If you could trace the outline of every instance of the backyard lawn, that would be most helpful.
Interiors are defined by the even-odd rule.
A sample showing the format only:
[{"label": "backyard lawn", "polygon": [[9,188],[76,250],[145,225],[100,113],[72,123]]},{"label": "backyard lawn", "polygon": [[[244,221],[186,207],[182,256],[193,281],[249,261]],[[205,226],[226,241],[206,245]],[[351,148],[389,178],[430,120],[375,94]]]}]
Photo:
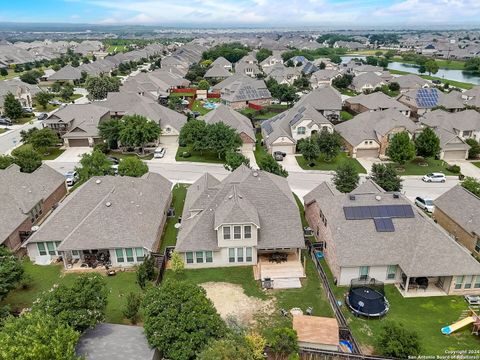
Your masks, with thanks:
[{"label": "backyard lawn", "polygon": [[300,167],[305,170],[314,170],[333,171],[337,169],[338,165],[345,161],[351,162],[359,173],[367,173],[366,169],[355,159],[349,157],[345,152],[341,152],[339,155],[330,162],[326,162],[320,159],[316,161],[314,166],[310,166],[303,156],[296,156],[297,161]]},{"label": "backyard lawn", "polygon": [[164,249],[168,246],[173,246],[176,244],[176,240],[177,230],[174,226],[182,215],[186,193],[189,185],[185,184],[176,184],[172,191],[173,202],[173,206],[175,210],[175,216],[168,218],[166,223],[164,232],[162,236],[160,247],[160,252],[163,253]]},{"label": "backyard lawn", "polygon": [[264,157],[267,156],[271,156],[267,151],[265,147],[261,145],[263,138],[261,133],[256,133],[256,145],[254,151],[254,156],[257,164],[259,164],[260,160]]},{"label": "backyard lawn", "polygon": [[[215,152],[208,151],[204,151],[201,153],[197,151],[193,151],[190,146],[181,147],[179,146],[175,157],[176,161],[202,162],[211,163],[225,163],[221,158],[220,160]],[[185,152],[191,153],[191,157],[184,157],[180,156]]]},{"label": "backyard lawn", "polygon": [[448,164],[442,160],[438,160],[430,158],[426,158],[425,161],[429,166],[421,166],[413,162],[406,163],[403,167],[406,170],[402,171],[397,171],[399,175],[403,176],[404,175],[423,175],[434,172],[441,172],[447,175],[459,175],[447,170]]},{"label": "backyard lawn", "polygon": [[9,129],[5,128],[0,128],[0,134],[1,134],[7,131]]},{"label": "backyard lawn", "polygon": [[[371,349],[384,323],[388,320],[402,323],[419,334],[422,345],[422,355],[445,355],[445,350],[471,350],[480,348],[480,337],[472,335],[470,326],[449,336],[443,335],[440,330],[443,327],[457,321],[462,311],[467,309],[467,305],[464,299],[459,296],[424,297],[414,298],[403,298],[395,286],[389,284],[385,289],[385,293],[390,305],[390,309],[387,315],[381,319],[372,319],[358,318],[352,315],[345,305],[342,306],[343,312],[356,339],[367,349]],[[333,278],[326,262],[322,259],[322,265],[326,273],[337,299],[344,305],[345,294],[349,291],[347,287],[336,287],[333,283]]]},{"label": "backyard lawn", "polygon": [[[35,299],[44,291],[48,290],[55,284],[72,284],[75,278],[80,275],[77,273],[71,273],[64,275],[62,272],[63,264],[42,266],[33,264],[27,260],[24,263],[25,273],[32,278],[32,285],[27,290],[19,289],[11,292],[1,304],[2,305],[9,304],[13,310],[19,310],[26,307],[30,307]],[[106,321],[114,323],[124,323],[122,312],[125,305],[126,295],[130,292],[141,292],[140,288],[136,282],[136,272],[120,272],[115,276],[109,277],[105,277],[108,291],[108,302],[106,310]]]},{"label": "backyard lawn", "polygon": [[[195,100],[194,102],[191,110],[194,112],[198,112],[202,116],[214,109],[208,109],[203,106],[204,102],[199,100]],[[220,99],[212,98],[214,99],[208,99],[209,102],[219,102]]]},{"label": "backyard lawn", "polygon": [[346,121],[352,119],[354,116],[348,112],[343,110],[342,110],[340,114],[340,117],[342,121]]}]

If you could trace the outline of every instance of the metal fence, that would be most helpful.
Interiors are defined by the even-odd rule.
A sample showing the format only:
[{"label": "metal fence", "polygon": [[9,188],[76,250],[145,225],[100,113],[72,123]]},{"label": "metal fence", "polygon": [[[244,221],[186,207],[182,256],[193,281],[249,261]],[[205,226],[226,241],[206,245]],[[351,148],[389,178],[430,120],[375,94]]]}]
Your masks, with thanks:
[{"label": "metal fence", "polygon": [[326,350],[314,349],[316,348],[301,347],[299,352],[300,360],[328,360],[332,359],[345,360],[394,360],[393,358],[367,355],[347,353]]},{"label": "metal fence", "polygon": [[171,254],[174,250],[175,246],[168,246],[170,247],[166,247],[163,254],[159,253],[152,253],[152,256],[154,256],[156,261],[156,265],[158,269],[158,273],[157,277],[154,284],[158,285],[163,281],[164,275],[166,269],[166,265],[168,261],[168,259],[170,259]]}]

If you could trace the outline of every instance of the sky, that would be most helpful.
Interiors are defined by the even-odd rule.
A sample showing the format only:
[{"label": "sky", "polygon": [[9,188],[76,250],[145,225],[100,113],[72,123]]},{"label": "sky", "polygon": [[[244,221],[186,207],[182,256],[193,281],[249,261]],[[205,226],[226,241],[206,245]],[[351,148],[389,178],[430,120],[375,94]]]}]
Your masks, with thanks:
[{"label": "sky", "polygon": [[209,27],[259,26],[327,26],[338,25],[365,26],[406,26],[439,25],[480,26],[480,0],[1,0],[0,11],[0,22],[85,23],[115,25],[123,24],[176,26],[193,25]]}]

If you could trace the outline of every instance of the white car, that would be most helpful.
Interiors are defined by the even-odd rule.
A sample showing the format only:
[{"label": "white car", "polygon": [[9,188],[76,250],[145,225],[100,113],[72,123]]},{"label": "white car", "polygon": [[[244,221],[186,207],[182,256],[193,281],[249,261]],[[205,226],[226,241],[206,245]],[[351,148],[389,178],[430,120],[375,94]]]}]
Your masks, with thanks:
[{"label": "white car", "polygon": [[429,173],[431,174],[427,174],[421,179],[425,182],[438,182],[443,183],[446,181],[446,177],[445,174],[441,173]]},{"label": "white car", "polygon": [[79,177],[77,172],[75,171],[69,171],[65,173],[66,185],[69,187],[73,186],[78,180]]},{"label": "white car", "polygon": [[428,212],[431,213],[433,212],[434,208],[433,200],[423,197],[416,197],[415,202],[416,205],[423,210]]},{"label": "white car", "polygon": [[166,148],[157,148],[156,150],[155,148],[154,154],[154,158],[163,158],[165,156],[166,152]]}]

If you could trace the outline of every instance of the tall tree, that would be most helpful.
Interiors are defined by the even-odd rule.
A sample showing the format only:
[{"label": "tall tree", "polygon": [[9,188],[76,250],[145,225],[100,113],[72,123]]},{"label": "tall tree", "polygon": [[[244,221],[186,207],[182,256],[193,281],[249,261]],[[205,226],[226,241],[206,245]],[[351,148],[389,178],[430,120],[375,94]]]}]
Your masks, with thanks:
[{"label": "tall tree", "polygon": [[37,168],[41,166],[42,162],[42,159],[39,153],[30,146],[26,146],[17,148],[12,151],[12,155],[16,164],[20,167],[20,172],[30,173],[34,172]]},{"label": "tall tree", "polygon": [[385,164],[374,163],[372,166],[372,180],[374,181],[381,187],[386,191],[400,191],[402,187],[402,180],[397,174],[395,170],[395,166],[391,163]]},{"label": "tall tree", "polygon": [[289,357],[298,353],[298,341],[297,334],[295,330],[288,327],[282,328],[274,328],[271,332],[267,333],[266,337],[267,343],[270,349],[274,356],[274,359],[285,359]]},{"label": "tall tree", "polygon": [[48,128],[42,128],[42,129],[32,132],[28,139],[28,143],[32,144],[33,149],[39,151],[42,155],[49,148],[54,146],[60,141],[57,135],[52,129]]},{"label": "tall tree", "polygon": [[208,344],[206,348],[197,355],[196,360],[213,360],[211,359],[220,360],[254,360],[254,355],[252,351],[249,347],[244,338],[240,336],[233,337],[231,338],[216,340]]},{"label": "tall tree", "polygon": [[134,114],[135,115],[127,115],[122,118],[123,124],[119,133],[119,139],[122,144],[127,147],[140,147],[143,154],[144,152],[144,147],[147,143],[156,141],[159,138],[161,130],[157,124],[143,116]]},{"label": "tall tree", "polygon": [[100,76],[100,77],[88,77],[85,83],[85,87],[89,93],[88,97],[92,100],[97,100],[106,99],[108,92],[118,92],[120,85],[120,80],[115,77]]},{"label": "tall tree", "polygon": [[150,345],[157,348],[163,357],[180,360],[190,360],[195,358],[196,354],[204,348],[210,340],[217,339],[224,336],[227,330],[225,324],[216,311],[212,303],[206,296],[205,290],[193,283],[168,279],[161,286],[152,288],[147,291],[143,303],[145,317],[144,326],[146,336]]},{"label": "tall tree", "polygon": [[35,96],[35,100],[37,104],[41,106],[45,111],[46,107],[47,109],[48,103],[53,97],[54,96],[50,93],[43,91],[41,91]]},{"label": "tall tree", "polygon": [[80,360],[81,358],[76,356],[75,350],[80,334],[69,326],[50,315],[45,314],[41,312],[35,312],[31,313],[27,313],[17,318],[11,317],[6,320],[3,327],[0,332],[0,359],[5,360]]},{"label": "tall tree", "polygon": [[4,299],[11,290],[15,289],[17,285],[22,278],[24,271],[22,264],[18,257],[14,256],[12,252],[4,246],[0,246],[0,302]]},{"label": "tall tree", "polygon": [[318,134],[316,138],[318,144],[320,153],[321,153],[326,161],[332,161],[340,153],[343,142],[341,135],[335,131],[332,133],[325,129]]},{"label": "tall tree", "polygon": [[344,193],[348,193],[354,190],[358,185],[360,178],[358,173],[355,167],[350,161],[345,161],[339,165],[336,170],[333,179],[334,184],[339,191]]},{"label": "tall tree", "polygon": [[265,156],[264,156],[259,160],[258,165],[260,169],[271,173],[277,175],[284,177],[288,177],[288,173],[271,155],[267,155]]},{"label": "tall tree", "polygon": [[8,117],[12,119],[17,119],[22,117],[23,113],[23,109],[19,100],[16,99],[13,93],[10,92],[5,95],[4,100],[3,109],[4,107],[4,114]]},{"label": "tall tree", "polygon": [[148,165],[137,157],[130,157],[123,159],[120,163],[118,167],[118,174],[121,176],[140,177],[148,172]]},{"label": "tall tree", "polygon": [[235,151],[242,145],[242,141],[236,130],[222,122],[207,125],[207,148],[212,151],[216,153],[219,159],[224,158],[227,152]]},{"label": "tall tree", "polygon": [[439,68],[438,63],[433,59],[426,61],[424,65],[426,72],[430,73],[429,74],[429,75],[438,73]]},{"label": "tall tree", "polygon": [[422,131],[415,139],[415,143],[417,155],[425,157],[435,157],[439,153],[441,149],[440,144],[440,140],[436,134],[435,134],[434,130],[429,127],[425,127]]},{"label": "tall tree", "polygon": [[112,163],[108,159],[105,154],[98,150],[94,150],[91,154],[83,154],[80,163],[80,167],[76,167],[76,171],[77,171],[79,175],[80,181],[84,182],[94,176],[100,176],[109,175],[113,174]]},{"label": "tall tree", "polygon": [[99,123],[98,127],[100,136],[108,142],[109,148],[113,149],[117,149],[121,130],[123,125],[122,121],[118,119],[110,119]]},{"label": "tall tree", "polygon": [[207,126],[205,122],[200,120],[190,120],[183,126],[180,132],[179,139],[179,143],[182,145],[190,145],[194,151],[202,151],[206,149],[207,145],[206,146],[207,140],[206,141],[207,131]]},{"label": "tall tree", "polygon": [[404,131],[394,134],[391,139],[386,152],[387,156],[393,161],[397,163],[402,165],[411,160],[415,157],[415,146],[413,142],[412,142],[408,133]]},{"label": "tall tree", "polygon": [[376,340],[376,348],[378,352],[386,356],[405,359],[418,356],[421,352],[422,348],[418,334],[414,331],[400,324],[391,321],[384,324],[380,333],[380,334]]},{"label": "tall tree", "polygon": [[260,63],[262,62],[274,53],[270,50],[265,48],[262,48],[258,50],[256,54],[256,58],[259,64]]},{"label": "tall tree", "polygon": [[311,138],[306,138],[299,142],[299,150],[305,159],[309,163],[313,162],[317,159],[320,154],[320,149],[318,144],[318,140],[314,137],[309,137]]},{"label": "tall tree", "polygon": [[224,166],[226,170],[231,171],[233,171],[239,167],[239,166],[244,165],[248,167],[250,166],[250,160],[241,153],[239,152],[234,151],[230,151],[226,153],[225,158],[225,162]]},{"label": "tall tree", "polygon": [[204,79],[202,80],[198,83],[198,89],[203,90],[208,90],[210,87],[210,85],[208,81]]}]

